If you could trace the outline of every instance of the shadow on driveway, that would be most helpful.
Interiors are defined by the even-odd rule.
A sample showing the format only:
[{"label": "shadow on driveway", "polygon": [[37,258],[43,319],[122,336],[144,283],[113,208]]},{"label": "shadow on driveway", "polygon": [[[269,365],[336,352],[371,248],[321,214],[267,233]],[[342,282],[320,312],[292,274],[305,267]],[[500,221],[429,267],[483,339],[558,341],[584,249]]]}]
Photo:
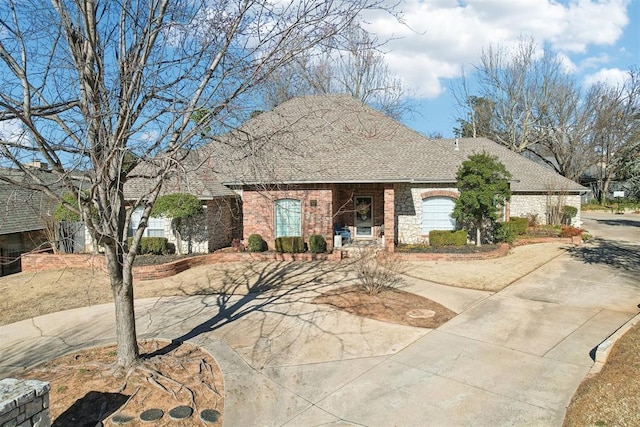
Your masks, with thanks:
[{"label": "shadow on driveway", "polygon": [[[568,249],[568,253],[573,257],[588,264],[598,264],[605,265],[628,272],[635,273],[640,273],[640,246],[609,240],[597,238],[592,241],[588,244],[572,247]],[[621,220],[624,222],[633,222],[636,226],[640,226],[640,222],[636,221]],[[605,221],[609,225],[613,225],[608,223],[611,221]]]},{"label": "shadow on driveway", "polygon": [[609,218],[607,219],[595,219],[596,223],[611,226],[619,226],[636,227],[640,227],[640,220],[630,219],[626,218],[614,219]]},{"label": "shadow on driveway", "polygon": [[314,321],[316,315],[323,311],[331,311],[327,308],[315,307],[310,311],[294,312],[289,311],[292,302],[310,302],[313,297],[328,289],[338,285],[347,285],[353,282],[353,278],[349,273],[348,263],[316,262],[275,262],[269,263],[253,262],[246,264],[243,269],[231,268],[222,272],[222,289],[217,296],[214,306],[203,304],[202,310],[214,309],[215,315],[198,325],[188,332],[172,340],[170,344],[150,354],[141,355],[146,358],[166,354],[179,346],[184,342],[205,333],[213,331],[255,312],[278,314],[284,318],[295,317],[322,333],[330,333]]}]

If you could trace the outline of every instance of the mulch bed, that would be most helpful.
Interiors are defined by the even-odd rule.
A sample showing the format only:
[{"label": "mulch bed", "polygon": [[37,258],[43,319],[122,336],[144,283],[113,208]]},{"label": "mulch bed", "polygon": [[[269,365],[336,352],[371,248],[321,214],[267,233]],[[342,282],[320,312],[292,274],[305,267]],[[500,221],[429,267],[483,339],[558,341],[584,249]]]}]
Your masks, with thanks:
[{"label": "mulch bed", "polygon": [[424,328],[436,328],[454,317],[456,313],[436,302],[424,297],[397,289],[388,289],[376,294],[370,294],[361,290],[356,286],[348,286],[323,293],[313,299],[312,303],[328,305],[355,315],[398,324]]}]

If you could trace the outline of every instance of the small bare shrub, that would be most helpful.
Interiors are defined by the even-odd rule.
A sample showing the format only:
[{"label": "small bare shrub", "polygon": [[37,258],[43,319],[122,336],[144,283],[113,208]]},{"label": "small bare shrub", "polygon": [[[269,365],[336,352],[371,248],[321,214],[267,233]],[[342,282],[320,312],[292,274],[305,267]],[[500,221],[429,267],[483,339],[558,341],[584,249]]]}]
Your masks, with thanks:
[{"label": "small bare shrub", "polygon": [[377,294],[387,289],[394,288],[401,284],[402,278],[398,275],[403,272],[404,266],[402,260],[391,253],[386,251],[378,251],[378,248],[362,248],[357,251],[350,257],[353,261],[358,280],[357,285],[359,289],[372,295]]}]

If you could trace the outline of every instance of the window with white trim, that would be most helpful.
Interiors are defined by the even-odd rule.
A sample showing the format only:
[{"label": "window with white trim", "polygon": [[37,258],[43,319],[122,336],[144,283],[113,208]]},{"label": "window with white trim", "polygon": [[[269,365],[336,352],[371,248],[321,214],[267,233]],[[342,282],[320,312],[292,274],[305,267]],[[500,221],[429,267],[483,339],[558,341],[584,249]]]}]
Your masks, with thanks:
[{"label": "window with white trim", "polygon": [[452,216],[453,210],[455,206],[455,199],[448,197],[430,197],[422,200],[422,234],[426,235],[432,230],[456,230],[456,221]]},{"label": "window with white trim", "polygon": [[300,200],[294,199],[280,199],[275,202],[275,237],[296,236],[301,236],[301,204]]},{"label": "window with white trim", "polygon": [[[145,237],[165,237],[165,218],[158,218],[150,217],[146,228],[143,235]],[[139,207],[132,213],[130,222],[129,233],[130,237],[138,227],[142,216],[143,208]]]}]

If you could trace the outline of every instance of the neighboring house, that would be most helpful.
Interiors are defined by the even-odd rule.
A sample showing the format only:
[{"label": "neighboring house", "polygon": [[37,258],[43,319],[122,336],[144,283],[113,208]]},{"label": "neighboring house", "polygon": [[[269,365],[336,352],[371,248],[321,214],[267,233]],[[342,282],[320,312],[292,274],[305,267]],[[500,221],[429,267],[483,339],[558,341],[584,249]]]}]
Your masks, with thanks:
[{"label": "neighboring house", "polygon": [[[233,238],[245,238],[254,233],[261,234],[272,249],[276,238],[282,236],[303,236],[306,242],[311,234],[322,234],[332,246],[335,228],[348,227],[354,240],[377,240],[383,235],[388,249],[399,243],[427,242],[430,230],[455,229],[456,224],[451,215],[458,192],[456,185],[456,173],[460,165],[470,154],[486,152],[499,158],[511,173],[512,199],[503,208],[503,218],[535,216],[540,223],[545,223],[552,207],[570,205],[579,209],[574,223],[580,224],[580,195],[589,189],[559,175],[553,171],[485,138],[429,139],[348,95],[316,95],[297,98],[286,102],[272,110],[253,117],[237,130],[219,137],[190,155],[186,168],[190,172],[177,175],[165,189],[164,193],[189,192],[201,198],[206,206],[207,244],[199,247],[202,252],[230,245]],[[132,185],[127,189],[128,198],[134,198],[141,193]],[[164,234],[170,235],[165,221]]]},{"label": "neighboring house", "polygon": [[[203,214],[188,225],[196,225],[180,232],[181,241],[177,239],[173,222],[170,218],[149,218],[144,237],[166,237],[171,244],[181,246],[181,252],[208,253],[221,248],[230,246],[234,239],[242,240],[242,202],[238,194],[220,183],[213,172],[212,159],[205,156],[205,151],[194,151],[185,161],[180,170],[175,172],[163,185],[162,194],[187,193],[195,195],[202,201],[203,209]],[[148,184],[144,179],[130,179],[125,187],[125,199],[132,201],[149,191]],[[129,230],[129,236],[138,226],[141,218],[142,208],[138,208],[132,215]]]},{"label": "neighboring house", "polygon": [[[30,190],[10,184],[5,181],[0,180],[0,276],[21,271],[20,255],[33,250],[50,247],[49,240],[46,231],[46,222],[51,220],[57,204],[40,191]],[[2,168],[0,174],[4,177],[20,182],[25,180],[25,175],[18,170]],[[40,173],[46,174],[48,172],[42,171]]]}]

